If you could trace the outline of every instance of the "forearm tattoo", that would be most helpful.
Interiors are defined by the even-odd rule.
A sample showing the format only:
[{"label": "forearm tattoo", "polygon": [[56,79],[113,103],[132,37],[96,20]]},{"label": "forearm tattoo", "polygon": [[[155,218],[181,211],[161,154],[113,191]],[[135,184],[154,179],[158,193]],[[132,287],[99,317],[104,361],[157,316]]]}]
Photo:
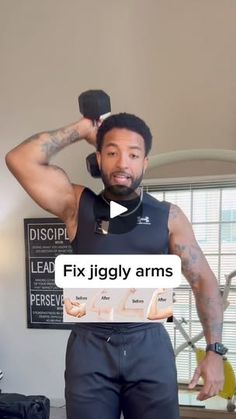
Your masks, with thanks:
[{"label": "forearm tattoo", "polygon": [[207,295],[202,295],[195,293],[196,305],[199,318],[203,327],[204,333],[206,337],[209,337],[209,341],[220,341],[222,336],[223,320],[223,309],[222,298],[220,292],[216,290],[211,296]]},{"label": "forearm tattoo", "polygon": [[205,337],[210,341],[217,341],[221,340],[223,320],[223,303],[221,294],[213,275],[209,269],[209,274],[212,278],[211,285],[207,285],[205,280],[198,271],[198,266],[205,263],[204,257],[202,251],[198,246],[191,245],[175,244],[175,253],[180,256],[182,263],[182,270],[184,275],[189,282],[195,296],[196,304],[198,315],[204,330]]},{"label": "forearm tattoo", "polygon": [[182,265],[182,270],[184,275],[188,280],[191,286],[194,286],[199,279],[200,277],[199,273],[196,271],[197,263],[198,265],[202,256],[202,252],[200,248],[197,246],[191,245],[175,244],[175,249],[174,253],[178,255],[181,259]]}]

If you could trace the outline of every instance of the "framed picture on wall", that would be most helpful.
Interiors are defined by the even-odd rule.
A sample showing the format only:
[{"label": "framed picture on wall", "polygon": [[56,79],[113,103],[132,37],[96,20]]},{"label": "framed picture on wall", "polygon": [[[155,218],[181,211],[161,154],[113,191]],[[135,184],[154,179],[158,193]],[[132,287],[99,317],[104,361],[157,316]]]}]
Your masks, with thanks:
[{"label": "framed picture on wall", "polygon": [[65,225],[62,221],[56,218],[25,218],[24,223],[25,251],[27,306],[27,328],[34,328],[70,329],[73,323],[63,323],[63,289],[57,287],[54,279],[55,259],[58,254],[71,254],[72,250],[66,230]]}]

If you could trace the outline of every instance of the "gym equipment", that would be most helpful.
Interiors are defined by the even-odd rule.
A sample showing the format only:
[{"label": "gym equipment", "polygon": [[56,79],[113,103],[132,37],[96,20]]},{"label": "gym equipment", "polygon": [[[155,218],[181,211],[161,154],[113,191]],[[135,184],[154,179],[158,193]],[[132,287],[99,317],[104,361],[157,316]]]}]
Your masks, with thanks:
[{"label": "gym equipment", "polygon": [[85,117],[94,121],[98,121],[100,117],[105,118],[111,111],[110,99],[109,95],[102,90],[89,90],[80,94],[78,98],[79,107],[81,114]]},{"label": "gym equipment", "polygon": [[[234,401],[236,393],[236,378],[231,364],[224,355],[223,357],[224,363],[224,375],[225,379],[224,383],[223,390],[219,392],[219,396],[227,400],[228,400],[227,405],[227,410],[231,412],[235,411],[235,403]],[[196,359],[198,364],[203,360],[206,354],[204,350],[200,348],[196,348],[195,353],[196,351]]]},{"label": "gym equipment", "polygon": [[101,176],[100,170],[97,162],[96,153],[90,153],[86,158],[86,166],[88,171],[93,178],[100,178]]},{"label": "gym equipment", "polygon": [[[79,108],[83,116],[96,122],[101,118],[104,119],[110,114],[111,110],[110,98],[108,94],[107,94],[102,90],[89,90],[80,94],[78,98]],[[87,169],[91,176],[95,178],[100,178],[100,171],[98,166],[96,157],[96,153],[90,153],[86,158],[86,163]]]},{"label": "gym equipment", "polygon": [[[223,389],[219,394],[219,396],[227,400],[227,410],[230,412],[234,412],[236,405],[235,406],[236,392],[236,377],[232,366],[225,356],[223,356],[224,364],[224,373],[225,379]],[[195,352],[196,356],[197,364],[206,356],[205,350],[199,348],[194,344],[204,336],[203,331],[192,337],[190,337],[182,325],[183,323],[187,323],[185,319],[178,320],[173,316],[173,321],[176,329],[178,329],[186,341],[180,345],[175,349],[175,357],[183,350],[188,346]],[[225,311],[229,305],[228,298],[232,278],[236,276],[236,271],[234,271],[224,277],[226,280],[222,296],[224,307]]]}]

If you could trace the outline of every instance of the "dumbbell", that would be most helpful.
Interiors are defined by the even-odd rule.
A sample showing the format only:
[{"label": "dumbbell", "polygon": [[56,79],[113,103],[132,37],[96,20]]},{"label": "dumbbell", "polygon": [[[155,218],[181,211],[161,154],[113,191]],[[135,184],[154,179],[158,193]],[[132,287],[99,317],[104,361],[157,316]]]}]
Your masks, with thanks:
[{"label": "dumbbell", "polygon": [[[102,117],[103,119],[110,114],[111,110],[110,99],[109,95],[102,90],[89,90],[80,94],[78,98],[79,108],[80,111],[83,116],[94,121],[98,120]],[[96,153],[92,153],[86,157],[86,163],[87,169],[92,177],[98,178],[102,176],[100,176],[100,171],[98,166],[96,157]]]}]

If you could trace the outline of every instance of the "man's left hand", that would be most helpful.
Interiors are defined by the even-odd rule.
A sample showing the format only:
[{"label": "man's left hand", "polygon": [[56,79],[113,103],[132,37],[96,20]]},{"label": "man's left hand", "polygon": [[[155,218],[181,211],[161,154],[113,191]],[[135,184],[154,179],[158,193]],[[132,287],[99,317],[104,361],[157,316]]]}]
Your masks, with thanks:
[{"label": "man's left hand", "polygon": [[224,381],[224,369],[223,360],[222,356],[215,353],[211,351],[208,351],[205,357],[199,364],[196,369],[192,379],[188,387],[189,389],[193,389],[197,384],[200,377],[202,377],[204,381],[203,387],[199,393],[197,397],[198,400],[205,400],[216,395],[223,389]]}]

